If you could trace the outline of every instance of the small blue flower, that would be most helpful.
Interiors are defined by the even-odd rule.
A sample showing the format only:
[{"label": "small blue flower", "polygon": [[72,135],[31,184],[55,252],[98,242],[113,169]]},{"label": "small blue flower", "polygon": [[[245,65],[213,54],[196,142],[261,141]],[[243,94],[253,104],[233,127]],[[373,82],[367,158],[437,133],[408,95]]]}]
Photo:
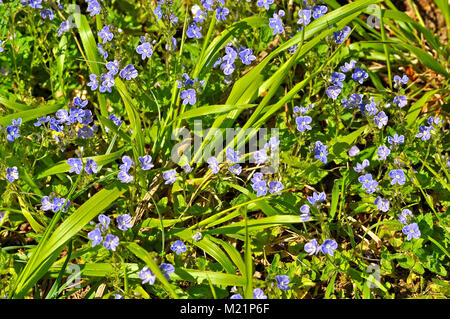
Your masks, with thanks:
[{"label": "small blue flower", "polygon": [[92,17],[100,13],[101,11],[101,7],[98,1],[91,1],[88,3],[87,12],[90,12],[90,16]]},{"label": "small blue flower", "polygon": [[176,179],[177,179],[176,175],[176,171],[175,169],[171,169],[173,170],[165,171],[163,174],[163,179],[166,181],[165,184],[171,184],[175,183]]},{"label": "small blue flower", "polygon": [[308,196],[308,200],[312,205],[316,205],[314,204],[318,203],[322,202],[326,200],[326,196],[325,192],[321,192],[321,193],[314,192],[312,197],[310,196]]},{"label": "small blue flower", "polygon": [[122,170],[128,172],[131,167],[132,167],[134,163],[132,159],[129,156],[125,155],[122,158],[122,162],[124,163],[119,166],[119,170]]},{"label": "small blue flower", "polygon": [[257,0],[257,6],[261,8],[264,8],[265,10],[269,10],[270,7],[269,6],[274,3],[274,0]]},{"label": "small blue flower", "polygon": [[171,245],[170,249],[178,255],[182,253],[186,252],[186,247],[182,241],[181,240],[177,240]]},{"label": "small blue flower", "polygon": [[215,157],[211,157],[207,159],[207,163],[210,165],[208,167],[211,169],[213,174],[215,174],[219,172],[220,168],[219,168],[217,159]]},{"label": "small blue flower", "polygon": [[19,174],[18,170],[16,166],[14,166],[6,169],[6,178],[10,183],[14,182],[14,181],[19,179]]},{"label": "small blue flower", "polygon": [[331,81],[333,85],[338,86],[342,88],[343,87],[343,83],[342,83],[345,79],[345,74],[338,72],[333,72],[331,75],[331,77],[330,81]]},{"label": "small blue flower", "polygon": [[242,295],[240,294],[234,294],[229,298],[232,299],[243,299]]},{"label": "small blue flower", "polygon": [[282,22],[281,17],[283,17],[285,13],[284,12],[283,10],[279,10],[277,15],[276,13],[273,14],[273,18],[269,18],[269,27],[273,29],[273,35],[280,34],[284,31],[283,23]]},{"label": "small blue flower", "polygon": [[356,167],[353,167],[356,172],[360,173],[364,171],[364,168],[369,166],[370,164],[370,163],[366,158],[361,164],[359,163],[356,164]]},{"label": "small blue flower", "polygon": [[311,21],[312,11],[308,9],[300,9],[298,13],[298,17],[297,24],[303,25],[302,26],[300,29],[300,30],[305,26],[309,25]]},{"label": "small blue flower", "polygon": [[398,221],[405,225],[407,225],[409,219],[413,217],[411,210],[407,209],[403,209],[401,213],[398,217]]},{"label": "small blue flower", "polygon": [[319,6],[314,6],[313,11],[313,18],[316,19],[317,19],[321,17],[327,12],[327,7],[322,5],[317,5]]},{"label": "small blue flower", "polygon": [[318,253],[319,252],[321,247],[318,244],[316,239],[312,239],[312,240],[305,244],[304,248],[305,252],[307,252],[310,256]]},{"label": "small blue flower", "polygon": [[397,182],[399,185],[403,185],[406,181],[406,178],[402,169],[397,169],[399,170],[391,170],[389,173],[389,177],[392,179],[391,184],[392,185],[396,184]]},{"label": "small blue flower", "polygon": [[46,211],[51,210],[52,208],[52,204],[49,198],[49,196],[46,196],[42,197],[41,201],[42,207],[41,205],[41,210]]},{"label": "small blue flower", "polygon": [[103,58],[106,59],[108,58],[108,52],[102,49],[104,48],[102,46],[99,42],[97,45],[98,51]]},{"label": "small blue flower", "polygon": [[406,85],[409,79],[407,75],[404,75],[401,77],[397,75],[395,75],[393,79],[394,81],[394,88],[395,88],[402,85]]},{"label": "small blue flower", "polygon": [[81,159],[77,158],[71,158],[67,160],[67,164],[70,165],[69,173],[71,173],[75,172],[76,174],[80,174],[83,168],[83,165]]},{"label": "small blue flower", "polygon": [[253,184],[252,185],[253,190],[257,192],[257,197],[263,196],[267,194],[267,190],[266,181],[265,183],[264,179]]},{"label": "small blue flower", "polygon": [[53,199],[52,204],[52,211],[56,213],[57,212],[60,210],[64,211],[63,212],[67,210],[67,209],[70,205],[70,201],[65,199],[66,198],[57,198],[57,197]]},{"label": "small blue flower", "polygon": [[152,157],[150,155],[147,155],[143,156],[142,158],[142,156],[137,159],[140,161],[142,170],[149,170],[153,168],[155,166],[150,162],[152,161]]},{"label": "small blue flower", "polygon": [[418,223],[413,223],[403,227],[402,231],[406,236],[407,234],[407,240],[409,241],[413,238],[418,239],[421,237],[421,233],[417,224]]},{"label": "small blue flower", "polygon": [[175,268],[172,264],[166,263],[161,263],[159,267],[161,271],[167,280],[170,280],[170,278],[169,274],[174,273],[175,269]]},{"label": "small blue flower", "polygon": [[390,204],[389,201],[384,199],[379,196],[375,199],[374,204],[377,205],[377,209],[381,210],[381,211],[385,212],[389,211]]},{"label": "small blue flower", "polygon": [[263,149],[256,151],[254,154],[254,159],[256,164],[264,164],[268,159],[267,155],[267,151],[264,149]]},{"label": "small blue flower", "polygon": [[360,84],[364,84],[363,83],[368,77],[369,76],[367,72],[362,69],[358,67],[356,68],[355,68],[354,72],[352,75],[352,79],[360,83]]},{"label": "small blue flower", "polygon": [[298,131],[303,132],[306,130],[310,130],[313,128],[309,125],[312,121],[312,118],[309,116],[300,116],[296,118],[297,128]]},{"label": "small blue flower", "polygon": [[359,148],[355,145],[353,146],[349,149],[348,154],[351,157],[353,157],[360,153],[360,152]]},{"label": "small blue flower", "polygon": [[303,214],[300,214],[300,218],[302,222],[305,222],[309,220],[310,218],[310,214],[309,216],[310,209],[309,205],[305,204],[300,207],[300,212]]},{"label": "small blue flower", "polygon": [[117,177],[123,183],[129,183],[133,180],[133,176],[129,174],[128,173],[128,172],[124,170],[120,170]]},{"label": "small blue flower", "polygon": [[381,145],[377,150],[378,160],[385,160],[390,153],[390,149],[384,145]]},{"label": "small blue flower", "polygon": [[335,255],[334,254],[334,250],[337,249],[337,245],[336,241],[330,239],[326,239],[321,246],[321,251],[326,254],[328,254],[331,256]]},{"label": "small blue flower", "polygon": [[103,245],[106,249],[110,250],[115,251],[119,244],[119,239],[118,237],[111,234],[107,234],[103,242]]},{"label": "small blue flower", "polygon": [[20,135],[19,132],[20,132],[19,127],[14,125],[8,125],[6,130],[7,136],[7,140],[10,142],[14,142],[14,140],[21,136]]},{"label": "small blue flower", "polygon": [[256,60],[256,58],[253,54],[253,52],[251,49],[247,48],[240,50],[239,55],[240,58],[243,64],[249,65],[253,62],[252,61]]},{"label": "small blue flower", "polygon": [[276,275],[276,277],[277,287],[282,290],[289,290],[290,288],[288,285],[290,281],[289,276],[285,275]]},{"label": "small blue flower", "polygon": [[145,42],[136,47],[136,52],[141,55],[142,60],[143,60],[152,56],[153,52],[151,45],[149,42]]},{"label": "small blue flower", "polygon": [[183,105],[190,104],[190,105],[194,105],[196,102],[196,91],[193,89],[190,89],[182,91],[180,95],[181,99],[183,99]]},{"label": "small blue flower", "polygon": [[[272,194],[279,193],[282,189],[283,191],[283,186],[281,182],[277,181],[273,181],[269,182],[269,192]],[[277,194],[280,195],[282,194]]]},{"label": "small blue flower", "polygon": [[420,138],[424,141],[429,140],[431,137],[431,130],[433,130],[433,127],[431,126],[419,126],[419,133],[416,134],[415,137]]},{"label": "small blue flower", "polygon": [[404,143],[404,136],[402,135],[399,136],[396,132],[394,135],[395,136],[388,136],[388,143],[391,144],[398,145]]},{"label": "small blue flower", "polygon": [[343,67],[342,65],[340,69],[340,70],[345,73],[351,70],[355,67],[356,63],[356,61],[355,60],[351,60],[350,63],[345,62]]},{"label": "small blue flower", "polygon": [[142,281],[142,284],[150,283],[148,284],[153,285],[156,279],[156,275],[154,275],[152,271],[146,267],[145,267],[138,273],[139,277]]},{"label": "small blue flower", "polygon": [[132,228],[132,219],[130,215],[128,214],[125,214],[117,216],[116,220],[118,225],[118,228],[123,231],[125,231],[131,228]]},{"label": "small blue flower", "polygon": [[217,21],[225,21],[226,19],[226,17],[229,13],[229,9],[226,9],[228,8],[218,6],[216,10],[216,17]]},{"label": "small blue flower", "polygon": [[253,291],[253,299],[267,299],[267,296],[265,295],[263,290],[259,288],[255,288]]},{"label": "small blue flower", "polygon": [[99,229],[97,228],[94,229],[94,230],[88,233],[88,238],[93,241],[92,243],[92,247],[94,247],[97,245],[101,244],[103,238]]},{"label": "small blue flower", "polygon": [[98,34],[98,36],[104,41],[102,42],[103,44],[105,43],[112,40],[113,38],[113,33],[109,31],[109,26],[104,26],[100,31]]},{"label": "small blue flower", "polygon": [[275,137],[271,137],[267,143],[265,144],[264,148],[267,150],[273,151],[277,149],[279,147],[280,141],[277,137],[273,136]]},{"label": "small blue flower", "polygon": [[380,111],[374,118],[374,122],[378,127],[380,129],[384,126],[386,126],[388,122],[388,117],[385,113],[384,111]]},{"label": "small blue flower", "polygon": [[229,167],[229,171],[235,175],[240,175],[240,174],[242,171],[242,167],[238,164],[234,164],[233,166]]},{"label": "small blue flower", "polygon": [[314,149],[315,155],[314,157],[319,160],[323,163],[326,164],[327,162],[327,154],[328,156],[327,146],[318,141],[315,142],[315,147]]},{"label": "small blue flower", "polygon": [[332,99],[335,100],[337,99],[341,92],[341,87],[337,86],[331,86],[327,88],[326,91],[327,96]]},{"label": "small blue flower", "polygon": [[189,24],[186,34],[188,38],[191,38],[200,39],[202,36],[201,31],[202,27],[197,26],[197,24],[195,23]]},{"label": "small blue flower", "polygon": [[344,28],[338,31],[332,33],[336,44],[340,44],[347,39],[347,38],[351,31],[351,28],[347,26],[344,26]]},{"label": "small blue flower", "polygon": [[69,22],[68,21],[65,21],[61,22],[60,26],[57,30],[57,34],[59,38],[61,36],[63,32],[67,32],[69,30],[70,26]]},{"label": "small blue flower", "polygon": [[234,151],[231,147],[227,147],[226,152],[226,156],[227,160],[231,161],[232,163],[236,163],[240,161],[239,151]]},{"label": "small blue flower", "polygon": [[54,18],[54,14],[52,10],[50,9],[45,9],[40,12],[41,17],[44,19],[48,18],[49,20],[53,20]]},{"label": "small blue flower", "polygon": [[198,241],[202,239],[202,233],[198,232],[196,232],[193,236],[193,240],[197,242]]},{"label": "small blue flower", "polygon": [[396,105],[401,108],[407,105],[407,97],[404,95],[401,95],[394,97],[393,104]]},{"label": "small blue flower", "polygon": [[89,175],[97,173],[97,169],[98,167],[95,161],[96,160],[91,159],[87,159],[86,164],[85,170],[88,175]]},{"label": "small blue flower", "polygon": [[138,76],[138,72],[137,71],[132,64],[128,64],[126,67],[121,70],[119,74],[122,79],[130,80],[137,77]]},{"label": "small blue flower", "polygon": [[89,79],[90,77],[90,82],[87,83],[87,87],[88,85],[92,91],[95,91],[98,87],[98,82],[97,75],[95,74],[90,74]]}]

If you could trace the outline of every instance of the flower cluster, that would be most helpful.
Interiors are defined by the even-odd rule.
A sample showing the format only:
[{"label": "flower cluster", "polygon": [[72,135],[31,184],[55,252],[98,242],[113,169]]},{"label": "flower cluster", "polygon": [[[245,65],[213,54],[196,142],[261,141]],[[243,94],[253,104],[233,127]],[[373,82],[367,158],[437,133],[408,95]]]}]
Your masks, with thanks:
[{"label": "flower cluster", "polygon": [[[103,214],[100,214],[98,218],[99,223],[97,224],[95,229],[88,233],[88,237],[92,242],[92,247],[99,245],[103,242],[104,247],[109,250],[116,251],[119,244],[119,238],[116,236],[106,232],[108,231],[111,220],[110,218]],[[105,236],[103,239],[103,235]]]},{"label": "flower cluster", "polygon": [[312,239],[312,240],[305,244],[304,249],[310,256],[312,255],[316,255],[320,252],[333,256],[334,254],[334,250],[336,250],[338,246],[335,240],[330,239],[326,239],[322,244],[323,245],[318,245],[318,243],[316,239]]},{"label": "flower cluster", "polygon": [[59,211],[65,212],[71,205],[70,201],[68,199],[56,197],[57,196],[46,196],[42,197],[41,202],[41,210],[46,211],[51,210],[55,213]]}]

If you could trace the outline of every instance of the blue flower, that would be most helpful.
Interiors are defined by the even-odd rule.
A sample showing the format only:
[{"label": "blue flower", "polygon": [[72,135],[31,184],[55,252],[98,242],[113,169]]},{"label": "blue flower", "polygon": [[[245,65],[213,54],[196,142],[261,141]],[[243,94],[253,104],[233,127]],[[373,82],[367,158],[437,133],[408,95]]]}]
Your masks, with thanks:
[{"label": "blue flower", "polygon": [[117,220],[118,227],[120,230],[125,231],[131,228],[132,228],[132,219],[130,215],[128,214],[125,214],[117,216],[116,220]]},{"label": "blue flower", "polygon": [[42,7],[41,2],[42,4],[42,0],[29,0],[28,3],[29,6],[35,9],[41,9]]},{"label": "blue flower", "polygon": [[226,158],[233,163],[236,163],[240,161],[239,151],[234,151],[231,147],[227,147],[226,152]]},{"label": "blue flower", "polygon": [[263,290],[259,288],[255,288],[253,291],[253,298],[256,299],[267,299],[267,296],[265,295]]},{"label": "blue flower", "polygon": [[122,170],[120,170],[117,177],[123,183],[129,183],[133,180],[133,176],[127,173],[129,172]]},{"label": "blue flower", "polygon": [[202,26],[198,27],[196,23],[193,23],[188,26],[188,28],[186,34],[188,37],[189,38],[193,38],[200,39],[202,36],[201,32]]},{"label": "blue flower", "polygon": [[90,77],[90,82],[87,83],[87,87],[88,85],[92,91],[96,90],[98,88],[98,84],[97,75],[95,74],[90,74],[89,79]]},{"label": "blue flower", "polygon": [[392,179],[391,184],[392,185],[396,184],[397,182],[399,185],[403,185],[406,181],[406,178],[402,169],[399,169],[395,170],[391,170],[389,173],[389,177]]},{"label": "blue flower", "polygon": [[41,17],[44,19],[48,18],[49,20],[53,20],[54,18],[54,14],[52,10],[50,9],[45,9],[40,12]]},{"label": "blue flower", "polygon": [[98,51],[100,54],[101,55],[102,55],[104,59],[107,59],[108,58],[108,54],[107,51],[103,50],[103,48],[101,44],[99,42],[97,45]]},{"label": "blue flower", "polygon": [[310,209],[309,205],[305,204],[300,207],[300,213],[301,211],[300,218],[302,222],[304,222],[308,221],[310,218],[310,214],[309,216]]},{"label": "blue flower", "polygon": [[313,205],[315,205],[317,203],[322,202],[326,200],[326,196],[325,192],[321,192],[321,193],[314,192],[312,197],[310,196],[307,198],[309,202]]},{"label": "blue flower", "polygon": [[69,113],[69,117],[68,124],[72,124],[76,122],[77,120],[80,124],[83,120],[83,119],[85,111],[81,109],[75,108],[71,108]]},{"label": "blue flower", "polygon": [[323,16],[327,11],[327,7],[322,5],[317,5],[319,6],[314,6],[313,10],[313,14],[312,14],[314,19],[317,19]]},{"label": "blue flower", "polygon": [[238,55],[235,49],[231,46],[227,46],[225,49],[226,54],[225,55],[222,60],[231,63],[235,61]]},{"label": "blue flower", "polygon": [[312,11],[308,9],[299,10],[298,15],[299,19],[297,20],[297,24],[301,24],[302,26],[300,30],[305,26],[309,25],[311,21]]},{"label": "blue flower", "polygon": [[277,137],[273,136],[275,137],[271,137],[267,143],[265,144],[264,148],[267,150],[273,151],[277,149],[279,147],[280,141]]},{"label": "blue flower", "polygon": [[106,63],[106,67],[109,71],[108,74],[115,75],[119,72],[119,62],[118,60],[114,60]]},{"label": "blue flower", "polygon": [[[283,190],[283,186],[281,182],[277,181],[273,181],[269,182],[269,192],[272,194],[278,193],[282,190]],[[277,194],[279,195],[281,194]]]},{"label": "blue flower", "polygon": [[332,33],[336,44],[341,44],[347,38],[351,31],[351,28],[347,26],[344,26],[344,28],[338,31]]},{"label": "blue flower", "polygon": [[10,183],[14,182],[14,181],[19,179],[19,174],[18,170],[16,166],[14,166],[6,169],[6,178]]},{"label": "blue flower", "polygon": [[285,275],[276,275],[276,277],[277,287],[282,290],[289,290],[290,288],[288,285],[290,281],[289,276]]},{"label": "blue flower", "polygon": [[210,165],[208,167],[211,169],[213,174],[215,174],[219,172],[220,168],[219,168],[217,159],[215,157],[211,157],[207,159],[207,163]]},{"label": "blue flower", "polygon": [[323,144],[319,141],[316,141],[315,144],[314,153],[315,151],[315,158],[318,159],[325,164],[327,163],[327,154],[328,156],[327,146]]},{"label": "blue flower", "polygon": [[401,108],[407,105],[407,97],[404,95],[400,95],[393,98],[393,104],[396,105]]},{"label": "blue flower", "polygon": [[171,184],[175,183],[176,179],[177,179],[176,175],[176,171],[175,169],[171,169],[173,170],[165,171],[163,174],[163,179],[166,181],[165,184]]},{"label": "blue flower", "polygon": [[224,61],[221,65],[220,67],[224,72],[225,75],[229,75],[233,73],[235,69],[235,63],[229,63],[228,61]]},{"label": "blue flower", "polygon": [[333,72],[331,75],[331,79],[329,80],[334,84],[332,85],[338,86],[342,88],[343,86],[342,80],[343,82],[345,79],[345,74],[337,72]]},{"label": "blue flower", "polygon": [[256,164],[264,164],[268,159],[267,155],[267,151],[264,149],[263,149],[256,151],[254,154],[254,159]]},{"label": "blue flower", "polygon": [[388,136],[388,140],[389,144],[393,144],[396,145],[404,143],[404,136],[402,135],[399,136],[396,132],[392,138],[392,136]]},{"label": "blue flower", "polygon": [[80,174],[83,168],[83,165],[81,159],[77,158],[71,158],[67,160],[67,164],[70,165],[69,173],[71,173],[75,172],[76,174]]},{"label": "blue flower", "polygon": [[379,196],[375,199],[374,204],[377,205],[377,209],[382,210],[380,211],[387,212],[389,209],[390,205],[389,201],[384,199]]},{"label": "blue flower", "polygon": [[384,145],[381,145],[377,150],[378,160],[385,160],[390,153],[390,149]]},{"label": "blue flower", "polygon": [[419,126],[419,133],[416,134],[415,137],[420,138],[424,141],[429,140],[431,137],[431,130],[433,130],[433,127],[431,126]]},{"label": "blue flower", "polygon": [[111,234],[107,234],[103,242],[103,245],[106,249],[110,250],[115,251],[119,244],[119,239],[118,237]]},{"label": "blue flower", "polygon": [[332,99],[335,100],[337,99],[341,92],[341,87],[337,86],[331,86],[327,88],[326,91],[327,96]]},{"label": "blue flower", "polygon": [[411,210],[407,209],[403,209],[401,213],[398,217],[398,221],[405,225],[407,225],[409,219],[413,217]]},{"label": "blue flower", "polygon": [[143,60],[152,56],[153,52],[151,45],[149,42],[145,42],[136,47],[136,52],[141,55],[142,60]]},{"label": "blue flower", "polygon": [[238,164],[234,164],[233,166],[229,167],[229,171],[235,175],[240,175],[240,174],[242,171],[242,167]]},{"label": "blue flower", "polygon": [[132,64],[129,64],[119,72],[121,73],[119,74],[122,79],[130,80],[137,77],[138,73],[137,71]]},{"label": "blue flower", "polygon": [[[377,181],[372,179],[365,181],[362,186],[362,189],[367,191],[366,192],[369,194],[373,193],[377,190],[377,186],[379,185]],[[371,176],[371,174],[366,174],[369,175]]]},{"label": "blue flower", "polygon": [[364,84],[363,83],[368,77],[369,76],[367,72],[362,69],[358,67],[356,68],[355,68],[354,72],[352,75],[352,79],[360,83],[360,84]]},{"label": "blue flower", "polygon": [[384,111],[380,111],[374,118],[374,122],[378,127],[380,129],[384,126],[386,126],[388,122],[388,117],[385,113]]},{"label": "blue flower", "polygon": [[255,172],[251,180],[253,182],[251,183],[256,183],[260,181],[263,181],[263,174],[259,172],[256,173]]},{"label": "blue flower", "polygon": [[157,19],[157,21],[161,19],[163,14],[162,10],[160,5],[159,5],[153,10],[155,11],[153,11]]},{"label": "blue flower", "polygon": [[150,283],[148,284],[153,285],[156,279],[156,275],[154,275],[152,271],[146,267],[145,267],[138,273],[139,277],[142,281],[142,284]]},{"label": "blue flower", "polygon": [[421,233],[418,227],[417,223],[413,223],[403,227],[402,231],[406,236],[407,234],[407,239],[408,241],[412,239],[413,238],[418,239],[421,237]]},{"label": "blue flower", "polygon": [[283,10],[279,10],[277,15],[276,13],[273,14],[273,18],[269,18],[269,27],[273,29],[273,35],[280,34],[283,32],[284,28],[283,29],[283,24],[281,19],[284,15],[285,14]]},{"label": "blue flower", "polygon": [[90,16],[92,17],[100,13],[101,11],[101,7],[98,1],[91,1],[88,3],[87,12],[90,12]]},{"label": "blue flower", "polygon": [[152,161],[152,157],[150,155],[147,155],[143,156],[142,158],[142,156],[137,159],[140,161],[142,170],[149,170],[155,166],[150,162]]},{"label": "blue flower", "polygon": [[318,244],[316,239],[312,239],[312,240],[305,244],[304,248],[305,252],[307,252],[309,256],[316,254],[320,251],[320,247]]},{"label": "blue flower", "polygon": [[161,271],[167,280],[170,280],[170,278],[169,274],[174,273],[175,269],[175,268],[172,264],[166,263],[161,263],[159,267]]},{"label": "blue flower", "polygon": [[86,164],[85,170],[88,175],[89,175],[97,173],[97,169],[98,167],[95,161],[96,160],[91,159],[87,159]]},{"label": "blue flower", "polygon": [[229,298],[232,299],[243,299],[242,295],[240,294],[234,294]]},{"label": "blue flower", "polygon": [[51,210],[52,208],[52,203],[50,201],[49,196],[46,196],[42,197],[41,201],[42,207],[41,205],[41,210],[46,211]]},{"label": "blue flower", "polygon": [[67,32],[69,30],[70,26],[69,22],[68,21],[65,21],[61,22],[60,26],[57,30],[57,34],[59,38],[61,36],[63,32]]},{"label": "blue flower", "polygon": [[226,17],[229,13],[229,9],[226,9],[228,8],[218,6],[216,10],[216,17],[217,21],[225,21],[226,19]]},{"label": "blue flower", "polygon": [[193,16],[193,18],[194,22],[198,23],[202,23],[207,17],[207,16],[201,9],[198,5],[194,5],[191,9]]},{"label": "blue flower", "polygon": [[306,130],[310,130],[313,128],[309,125],[312,121],[312,118],[309,116],[300,116],[296,118],[297,128],[298,131],[303,132]]},{"label": "blue flower", "polygon": [[56,213],[57,212],[60,210],[64,211],[63,212],[67,210],[67,208],[71,205],[69,200],[65,201],[67,200],[64,198],[57,198],[57,197],[53,199],[52,204],[52,211]]},{"label": "blue flower", "polygon": [[94,229],[94,230],[88,233],[88,238],[93,241],[92,243],[92,247],[94,247],[97,245],[101,244],[103,238],[99,229],[97,228]]},{"label": "blue flower", "polygon": [[240,58],[243,64],[249,65],[257,58],[253,55],[253,51],[251,49],[247,48],[244,48],[240,50],[239,55]]},{"label": "blue flower", "polygon": [[109,225],[111,221],[111,219],[105,215],[104,214],[100,214],[98,217],[99,223],[97,226],[99,226],[99,228],[102,232],[106,231],[109,227]]},{"label": "blue flower", "polygon": [[398,87],[396,86],[406,85],[409,79],[407,75],[404,75],[401,77],[397,75],[395,75],[393,79],[394,81],[394,88]]},{"label": "blue flower", "polygon": [[257,192],[257,197],[263,196],[267,194],[267,189],[266,182],[263,180],[261,180],[253,184],[252,185],[253,190]]},{"label": "blue flower", "polygon": [[128,172],[128,171],[132,166],[134,163],[132,159],[129,156],[125,155],[122,158],[123,165],[122,163],[119,167],[120,170]]},{"label": "blue flower", "polygon": [[369,166],[370,164],[370,163],[366,158],[361,164],[359,163],[356,164],[356,167],[353,167],[356,172],[360,173],[364,171],[364,168]]},{"label": "blue flower", "polygon": [[19,131],[20,133],[19,127],[14,125],[8,125],[6,130],[7,136],[7,140],[10,142],[14,142],[14,140],[20,136]]},{"label": "blue flower", "polygon": [[183,100],[183,105],[190,104],[190,105],[194,105],[196,102],[196,93],[195,89],[189,89],[181,92],[180,96]]},{"label": "blue flower", "polygon": [[202,233],[198,232],[196,232],[193,236],[193,240],[197,242],[198,241],[202,239]]},{"label": "blue flower", "polygon": [[102,42],[103,44],[105,43],[112,40],[113,38],[113,33],[109,31],[109,26],[104,26],[100,31],[98,34],[98,36],[104,41]]},{"label": "blue flower", "polygon": [[182,241],[181,240],[177,240],[171,245],[170,249],[178,255],[182,253],[186,252],[186,247]]},{"label": "blue flower", "polygon": [[356,63],[356,61],[355,60],[351,60],[350,63],[345,62],[343,67],[342,65],[340,69],[343,72],[347,72],[351,70],[355,67]]},{"label": "blue flower", "polygon": [[85,107],[86,105],[87,107],[88,101],[89,100],[83,100],[79,97],[75,97],[73,100],[73,105],[75,106],[79,106],[81,108]]},{"label": "blue flower", "polygon": [[359,148],[355,145],[353,146],[349,149],[348,154],[351,157],[353,157],[360,153],[360,152]]},{"label": "blue flower", "polygon": [[264,10],[269,10],[269,6],[274,3],[274,0],[257,0],[257,6],[261,8],[263,7],[266,9]]},{"label": "blue flower", "polygon": [[326,254],[328,254],[331,256],[333,256],[335,248],[336,250],[338,245],[337,245],[336,241],[330,239],[326,239],[321,246],[321,251]]}]

